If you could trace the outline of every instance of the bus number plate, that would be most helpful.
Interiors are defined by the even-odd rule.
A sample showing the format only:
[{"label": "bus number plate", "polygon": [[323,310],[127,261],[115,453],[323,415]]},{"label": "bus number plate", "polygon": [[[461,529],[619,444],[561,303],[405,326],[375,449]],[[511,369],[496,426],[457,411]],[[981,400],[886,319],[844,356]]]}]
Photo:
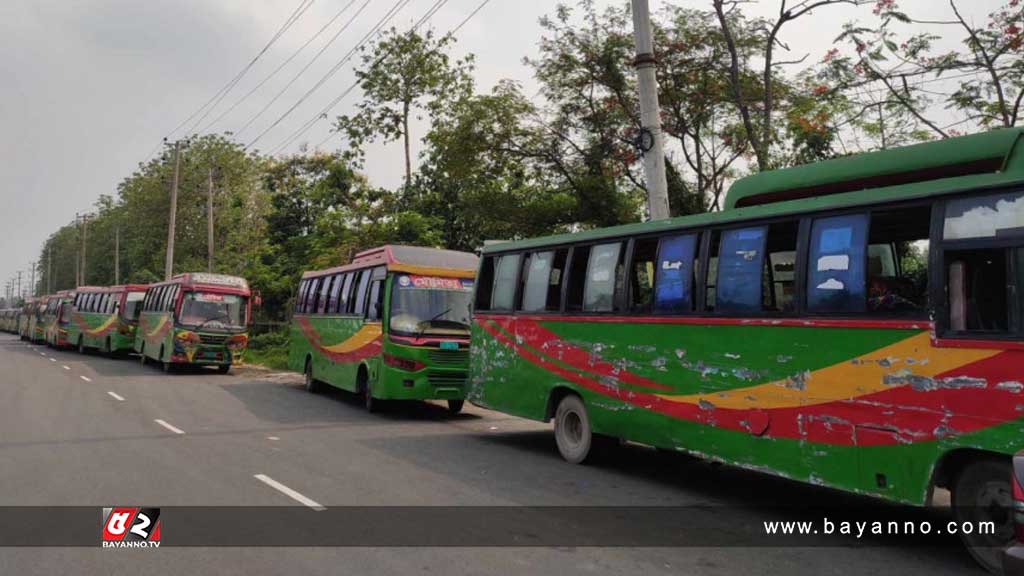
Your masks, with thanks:
[{"label": "bus number plate", "polygon": [[440,349],[445,350],[458,350],[460,345],[456,342],[450,342],[446,341],[440,343]]}]

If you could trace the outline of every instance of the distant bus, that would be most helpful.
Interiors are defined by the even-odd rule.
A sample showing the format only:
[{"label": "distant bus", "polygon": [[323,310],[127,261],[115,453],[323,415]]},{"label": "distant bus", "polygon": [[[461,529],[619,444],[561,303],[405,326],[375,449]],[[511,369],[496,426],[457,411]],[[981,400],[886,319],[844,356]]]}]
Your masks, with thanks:
[{"label": "distant bus", "polygon": [[958,521],[995,521],[997,534],[962,534],[972,553],[986,568],[997,569],[999,548],[1012,538],[1011,456],[1024,447],[1024,286],[1024,130],[1012,129],[832,160],[748,177],[733,185],[720,212],[486,246],[477,279],[469,399],[478,405],[535,420],[554,421],[555,442],[565,460],[583,462],[597,439],[618,438],[693,454],[794,479],[917,505],[929,503],[935,487],[949,487]]},{"label": "distant bus", "polygon": [[67,339],[70,345],[76,347],[81,354],[92,348],[110,354],[133,350],[141,307],[147,289],[147,285],[123,285],[110,287],[82,287],[77,290],[71,315],[71,320],[67,327]]},{"label": "distant bus", "polygon": [[11,333],[17,333],[17,321],[20,310],[16,308],[10,308],[6,309],[0,310],[0,331]]},{"label": "distant bus", "polygon": [[21,340],[30,340],[33,329],[33,322],[38,305],[38,300],[35,298],[28,298],[24,300],[18,319],[17,332]]},{"label": "distant bus", "polygon": [[189,273],[175,276],[172,280],[150,285],[144,296],[134,347],[144,364],[151,360],[159,362],[167,373],[177,366],[216,366],[221,373],[227,373],[233,365],[241,363],[248,341],[247,331],[251,316],[250,287],[245,279],[221,274]]},{"label": "distant bus", "polygon": [[447,400],[449,410],[455,414],[462,409],[466,392],[469,349],[471,292],[478,258],[474,254],[408,246],[386,246],[359,253],[351,264],[337,268],[304,273],[296,298],[291,329],[289,368],[305,375],[307,390],[316,391],[321,382],[363,395],[368,410],[374,411],[378,400]]},{"label": "distant bus", "polygon": [[75,290],[65,290],[49,296],[43,309],[40,321],[45,341],[49,346],[56,348],[66,348],[69,344],[67,327],[71,319],[72,306],[75,296]]}]

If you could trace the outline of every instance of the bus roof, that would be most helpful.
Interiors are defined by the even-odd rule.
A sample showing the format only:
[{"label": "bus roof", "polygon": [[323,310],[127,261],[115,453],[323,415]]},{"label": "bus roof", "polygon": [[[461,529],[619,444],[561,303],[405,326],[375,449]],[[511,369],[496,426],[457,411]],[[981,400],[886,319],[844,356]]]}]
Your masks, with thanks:
[{"label": "bus roof", "polygon": [[89,286],[79,287],[77,290],[78,293],[103,293],[112,292],[117,293],[131,291],[145,291],[149,285],[141,284],[125,284],[127,285],[103,286]]},{"label": "bus roof", "polygon": [[386,245],[358,253],[351,264],[324,270],[305,272],[303,279],[325,276],[371,267],[386,266],[389,271],[429,276],[438,276],[468,278],[475,277],[479,257],[471,253],[441,249],[400,245]]},{"label": "bus roof", "polygon": [[243,278],[229,275],[198,272],[196,273],[186,273],[175,275],[171,280],[152,284],[145,287],[145,289],[174,284],[179,284],[189,288],[199,288],[216,292],[225,292],[249,295],[250,290],[247,280]]},{"label": "bus roof", "polygon": [[1013,128],[836,159],[802,166],[752,175],[735,183],[728,193],[724,209],[720,211],[524,240],[486,245],[483,252],[490,253],[582,242],[598,241],[626,236],[649,234],[693,227],[726,224],[737,221],[798,214],[803,212],[864,206],[886,202],[919,199],[981,189],[1024,183],[1024,128]]}]

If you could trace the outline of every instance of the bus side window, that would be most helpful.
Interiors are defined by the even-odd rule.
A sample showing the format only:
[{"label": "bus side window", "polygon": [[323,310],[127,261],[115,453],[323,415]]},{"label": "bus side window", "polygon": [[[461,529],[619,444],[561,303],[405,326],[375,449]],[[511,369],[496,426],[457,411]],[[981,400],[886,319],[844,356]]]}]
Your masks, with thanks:
[{"label": "bus side window", "polygon": [[570,311],[575,312],[583,310],[584,294],[587,275],[587,268],[591,251],[591,246],[577,246],[573,248],[568,278],[566,305],[566,311]]},{"label": "bus side window", "polygon": [[308,289],[308,280],[303,279],[300,282],[293,304],[293,314],[301,314],[301,306],[302,300],[306,290]]},{"label": "bus side window", "polygon": [[693,311],[693,296],[695,257],[698,236],[694,234],[662,238],[659,244],[655,273],[654,311],[658,313],[684,313]]},{"label": "bus side window", "polygon": [[1023,323],[1020,284],[1024,271],[1024,193],[1014,193],[969,197],[949,201],[946,206],[943,225],[944,273],[949,312],[948,329],[954,332],[1001,335],[1021,332]]},{"label": "bus side window", "polygon": [[497,311],[513,311],[517,283],[517,276],[520,266],[522,255],[518,254],[508,254],[500,257],[496,267],[494,285],[491,301],[491,309]]},{"label": "bus side window", "polygon": [[474,309],[481,311],[491,310],[491,299],[494,285],[495,257],[489,256],[482,259],[481,267],[476,280]]},{"label": "bus side window", "polygon": [[795,308],[795,292],[796,286],[795,277],[796,253],[799,230],[799,223],[795,221],[770,224],[766,244],[766,252],[762,280],[762,294],[763,308],[768,311],[781,312],[792,312]]},{"label": "bus side window", "polygon": [[331,314],[336,314],[337,310],[338,300],[343,281],[343,277],[340,273],[332,277],[332,287],[328,297],[328,300],[326,309],[326,313]]},{"label": "bus side window", "polygon": [[637,313],[649,313],[653,310],[654,296],[654,289],[657,266],[658,238],[653,238],[635,239],[630,274],[630,311]]},{"label": "bus side window", "polygon": [[368,304],[367,320],[376,321],[381,320],[381,315],[383,308],[383,300],[384,292],[382,288],[384,280],[372,280]]},{"label": "bus side window", "polygon": [[607,244],[597,245],[591,248],[584,289],[583,308],[585,312],[611,312],[616,311],[616,295],[622,292],[624,281],[624,266],[622,260],[622,243],[617,242]]},{"label": "bus side window", "polygon": [[327,312],[327,305],[333,286],[334,280],[334,276],[324,277],[322,283],[322,289],[319,298],[317,313],[324,314]]},{"label": "bus side window", "polygon": [[745,312],[760,311],[762,306],[762,270],[765,258],[766,226],[728,230],[719,233],[719,257],[717,263],[717,278],[715,288],[715,310],[722,312]]},{"label": "bus side window", "polygon": [[928,265],[930,245],[931,207],[927,205],[893,210],[878,211],[872,214],[868,242],[868,310],[874,314],[915,315],[924,316],[928,307]]},{"label": "bus side window", "polygon": [[371,274],[371,270],[363,270],[359,272],[359,280],[353,296],[350,308],[350,313],[359,316],[365,316],[367,290]]},{"label": "bus side window", "polygon": [[867,302],[865,270],[868,218],[866,213],[817,219],[812,223],[807,280],[807,307],[810,312],[841,313],[859,313],[865,311]]},{"label": "bus side window", "polygon": [[528,256],[524,264],[522,301],[519,309],[528,312],[559,311],[560,306],[561,288],[565,265],[568,253],[567,249],[562,249],[535,253]]},{"label": "bus side window", "polygon": [[347,307],[351,291],[351,287],[355,275],[352,273],[346,273],[344,276],[342,288],[338,300],[336,311],[339,314],[347,314]]}]

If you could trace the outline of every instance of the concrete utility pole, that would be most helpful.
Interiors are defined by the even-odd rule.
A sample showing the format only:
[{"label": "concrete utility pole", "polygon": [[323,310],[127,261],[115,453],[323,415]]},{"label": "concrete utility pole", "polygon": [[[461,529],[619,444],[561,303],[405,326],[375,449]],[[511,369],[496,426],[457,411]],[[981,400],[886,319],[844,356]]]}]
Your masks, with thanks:
[{"label": "concrete utility pole", "polygon": [[120,234],[120,225],[116,223],[115,228],[115,246],[114,261],[115,285],[120,285],[119,260],[119,256],[120,248],[119,250]]},{"label": "concrete utility pole", "polygon": [[167,249],[165,263],[165,280],[170,280],[173,275],[174,249],[176,221],[177,193],[178,193],[180,163],[180,141],[176,141],[174,151],[174,166],[170,204]]},{"label": "concrete utility pole", "polygon": [[36,287],[35,278],[36,262],[30,262],[30,277],[29,294],[34,297],[36,294]]},{"label": "concrete utility pole", "polygon": [[21,287],[22,271],[18,271],[17,284],[17,295],[20,299],[21,298],[23,297]]},{"label": "concrete utility pole", "polygon": [[637,70],[642,129],[639,139],[639,146],[643,156],[645,178],[647,187],[649,215],[651,220],[665,219],[670,217],[667,187],[667,183],[656,73],[656,58],[654,54],[649,5],[648,0],[632,0],[636,50],[635,66]]},{"label": "concrete utility pole", "polygon": [[82,285],[81,257],[81,239],[82,235],[81,230],[81,215],[76,212],[76,230],[78,234],[77,242],[78,246],[76,249],[75,260],[75,284],[76,288]]},{"label": "concrete utility pole", "polygon": [[47,250],[47,267],[46,294],[52,293],[52,244],[49,244]]},{"label": "concrete utility pole", "polygon": [[214,266],[214,204],[213,200],[214,188],[214,171],[211,166],[208,175],[207,215],[208,265],[208,272],[212,274]]}]

